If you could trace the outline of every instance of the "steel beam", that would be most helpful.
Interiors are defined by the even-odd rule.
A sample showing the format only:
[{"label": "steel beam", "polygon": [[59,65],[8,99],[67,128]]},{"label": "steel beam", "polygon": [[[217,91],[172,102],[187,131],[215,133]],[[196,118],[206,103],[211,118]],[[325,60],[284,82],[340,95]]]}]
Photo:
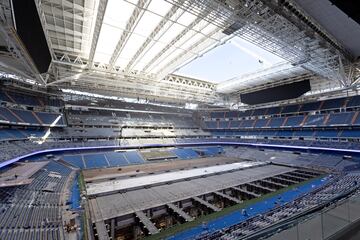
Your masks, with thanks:
[{"label": "steel beam", "polygon": [[194,218],[189,215],[181,209],[174,204],[172,203],[168,203],[167,206],[176,213],[180,215],[178,216],[181,216],[185,221],[189,222],[194,220]]},{"label": "steel beam", "polygon": [[212,210],[215,212],[217,212],[221,210],[222,209],[220,209],[212,204],[211,204],[208,202],[200,198],[195,196],[196,197],[193,197],[194,200],[202,205],[203,205]]},{"label": "steel beam", "polygon": [[159,231],[147,216],[142,211],[138,211],[136,212],[135,213],[137,217],[138,217],[140,221],[148,231],[150,235],[157,234],[155,233],[159,233]]},{"label": "steel beam", "polygon": [[99,3],[96,18],[95,22],[95,26],[92,38],[91,43],[90,51],[88,61],[88,67],[91,67],[93,63],[95,52],[97,45],[101,29],[102,26],[105,13],[108,0],[99,0]]},{"label": "steel beam", "polygon": [[126,44],[138,22],[144,12],[144,9],[150,1],[151,0],[139,0],[137,3],[135,8],[132,13],[130,18],[127,23],[119,40],[111,57],[109,63],[110,68],[113,68],[124,47]]}]

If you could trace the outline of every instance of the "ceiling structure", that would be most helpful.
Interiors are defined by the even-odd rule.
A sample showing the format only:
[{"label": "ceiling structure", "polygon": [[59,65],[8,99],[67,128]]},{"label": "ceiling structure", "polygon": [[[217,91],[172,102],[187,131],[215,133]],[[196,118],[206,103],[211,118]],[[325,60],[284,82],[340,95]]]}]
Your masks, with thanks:
[{"label": "ceiling structure", "polygon": [[[266,87],[268,83],[282,84],[285,77],[287,82],[298,81],[299,76],[316,77],[319,86],[338,86],[347,87],[358,82],[359,67],[354,64],[354,52],[325,29],[312,17],[297,4],[305,1],[280,0],[118,0],[34,0],[44,31],[52,58],[48,73],[41,75],[35,73],[22,48],[15,55],[22,55],[23,68],[25,77],[31,76],[37,79],[40,84],[83,91],[134,97],[154,98],[166,101],[181,101],[211,103],[222,101],[221,94],[227,94],[256,87]],[[273,69],[275,73],[240,76],[219,85],[191,78],[171,74],[174,70],[235,37],[242,38],[288,61],[288,69]],[[6,36],[11,37],[11,22],[8,15],[11,10],[8,5],[3,3],[1,7],[3,25],[1,29],[1,36],[7,44]]]}]

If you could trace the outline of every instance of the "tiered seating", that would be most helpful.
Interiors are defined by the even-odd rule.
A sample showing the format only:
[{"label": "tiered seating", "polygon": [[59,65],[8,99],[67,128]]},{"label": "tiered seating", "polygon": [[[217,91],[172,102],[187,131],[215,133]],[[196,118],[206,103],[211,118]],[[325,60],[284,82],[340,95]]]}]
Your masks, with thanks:
[{"label": "tiered seating", "polygon": [[173,150],[174,154],[179,158],[182,159],[190,159],[199,157],[198,153],[192,149],[190,148],[177,148]]},{"label": "tiered seating", "polygon": [[[47,113],[41,112],[37,112],[36,115],[40,118],[43,123],[43,124],[50,125],[54,123],[55,121],[59,116],[59,114]],[[57,125],[63,125],[63,122],[58,122]]]},{"label": "tiered seating", "polygon": [[323,101],[323,105],[322,103],[321,108],[322,110],[327,109],[325,110],[334,109],[338,109],[344,106],[345,100],[345,98],[340,98],[336,99],[332,99]]},{"label": "tiered seating", "polygon": [[58,107],[62,106],[62,104],[61,100],[56,98],[57,97],[51,97],[39,94],[40,93],[33,93],[37,95],[36,96],[26,92],[19,92],[0,90],[0,101],[1,101],[18,104],[20,105],[35,106],[42,106],[46,105]]},{"label": "tiered seating", "polygon": [[277,128],[281,127],[284,122],[285,118],[281,117],[279,118],[271,118],[269,122],[268,126],[272,128]]},{"label": "tiered seating", "polygon": [[319,109],[321,104],[321,102],[309,102],[311,103],[306,103],[301,105],[299,111],[300,112],[304,112],[315,111]]},{"label": "tiered seating", "polygon": [[139,151],[125,151],[127,152],[123,152],[123,154],[126,160],[131,164],[140,164],[144,162],[143,158],[142,157],[138,152]]},{"label": "tiered seating", "polygon": [[302,116],[292,116],[288,117],[284,124],[284,126],[291,127],[293,127],[300,126],[304,119],[304,116],[300,115]]},{"label": "tiered seating", "polygon": [[20,120],[13,115],[7,108],[1,107],[0,108],[0,120],[7,121],[14,123],[20,122]]},{"label": "tiered seating", "polygon": [[241,121],[240,126],[242,128],[249,128],[253,127],[254,121],[256,120],[249,119],[247,120],[245,120]]},{"label": "tiered seating", "polygon": [[22,122],[28,123],[34,125],[39,125],[40,123],[35,117],[32,112],[32,111],[21,110],[13,109],[12,111],[24,121]]},{"label": "tiered seating", "polygon": [[219,121],[219,128],[227,129],[229,125],[229,121]]},{"label": "tiered seating", "polygon": [[87,168],[100,168],[109,167],[109,165],[105,158],[104,154],[87,154],[82,157],[84,157],[84,161]]},{"label": "tiered seating", "polygon": [[81,169],[85,169],[85,164],[83,160],[82,155],[70,155],[68,156],[66,155],[62,157],[63,160],[72,165]]},{"label": "tiered seating", "polygon": [[225,114],[224,112],[211,112],[210,115],[210,117],[215,119],[218,118],[224,118]]},{"label": "tiered seating", "polygon": [[25,139],[31,137],[31,136],[36,137],[41,137],[45,134],[43,130],[27,129],[22,130],[14,129],[0,129],[0,140],[4,140],[21,139]]},{"label": "tiered seating", "polygon": [[[2,107],[0,107],[0,121],[13,123],[16,124],[42,125],[51,125],[59,115],[59,114],[43,112],[35,112],[26,110],[18,109],[10,109]],[[57,123],[56,126],[65,125],[62,117],[61,118]],[[35,114],[39,118],[41,122],[33,115]]]},{"label": "tiered seating", "polygon": [[129,163],[123,154],[118,152],[109,152],[111,153],[106,153],[105,155],[111,167],[120,166],[124,166],[129,164]]},{"label": "tiered seating", "polygon": [[[257,128],[259,128],[266,127],[269,121],[269,119],[260,119],[256,120],[254,127]],[[252,121],[254,121],[253,119]]]},{"label": "tiered seating", "polygon": [[341,132],[340,136],[346,138],[359,138],[360,134],[360,130],[358,129],[356,130],[345,130]]},{"label": "tiered seating", "polygon": [[325,115],[323,114],[318,114],[316,115],[310,115],[308,116],[306,121],[304,125],[305,126],[323,126],[324,124],[325,119]]},{"label": "tiered seating", "polygon": [[348,102],[347,105],[347,107],[359,107],[360,105],[360,96],[353,96],[355,97],[351,97]]},{"label": "tiered seating", "polygon": [[[29,185],[25,185],[13,188],[2,188],[0,191],[0,239],[47,239],[60,239],[59,234],[62,222],[60,211],[62,207],[60,204],[60,197],[63,191],[64,186],[71,171],[72,170],[59,163],[51,161],[42,169],[32,176],[33,180]],[[58,176],[53,176],[53,174]]]},{"label": "tiered seating", "polygon": [[286,105],[288,106],[284,106],[281,112],[282,114],[289,113],[297,113],[299,111],[300,105]]},{"label": "tiered seating", "polygon": [[329,115],[329,119],[328,120],[327,125],[351,125],[352,119],[353,118],[355,113],[353,112],[345,112],[343,113],[334,113]]}]

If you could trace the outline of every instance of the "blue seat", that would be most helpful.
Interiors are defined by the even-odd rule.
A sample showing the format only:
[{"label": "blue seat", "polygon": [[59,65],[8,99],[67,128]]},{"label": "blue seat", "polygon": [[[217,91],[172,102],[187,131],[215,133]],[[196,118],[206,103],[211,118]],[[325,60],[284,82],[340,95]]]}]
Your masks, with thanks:
[{"label": "blue seat", "polygon": [[249,128],[253,126],[254,122],[254,120],[249,119],[247,120],[242,120],[241,123],[240,127],[243,128]]},{"label": "blue seat", "polygon": [[300,126],[300,125],[303,121],[304,120],[304,116],[292,116],[288,117],[286,122],[285,122],[284,126],[292,127],[296,127]]},{"label": "blue seat", "polygon": [[116,166],[124,166],[129,165],[129,163],[126,159],[123,153],[119,152],[108,152],[110,153],[106,153],[105,155],[111,167]]},{"label": "blue seat", "polygon": [[255,109],[252,114],[252,116],[262,116],[266,114],[267,108],[261,108],[259,109]]},{"label": "blue seat", "polygon": [[232,120],[234,121],[230,121],[230,123],[229,127],[232,128],[239,128],[241,121],[237,120]]},{"label": "blue seat", "polygon": [[7,121],[16,123],[20,121],[7,109],[3,107],[0,107],[0,117],[5,120]]},{"label": "blue seat", "polygon": [[334,113],[329,115],[329,118],[327,122],[327,125],[351,125],[351,122],[354,115],[354,112],[347,112],[343,113]]},{"label": "blue seat", "polygon": [[225,112],[211,112],[210,115],[211,118],[224,118],[225,114]]},{"label": "blue seat", "polygon": [[346,138],[355,138],[359,139],[360,137],[360,129],[357,129],[353,130],[346,130],[342,131],[341,135],[339,136]]},{"label": "blue seat", "polygon": [[331,99],[323,101],[323,103],[321,107],[321,109],[325,110],[326,109],[337,109],[343,107],[345,102],[345,98],[340,98],[336,99]]},{"label": "blue seat", "polygon": [[173,149],[173,152],[178,158],[183,159],[191,159],[199,157],[198,153],[197,152],[190,148],[177,148]]},{"label": "blue seat", "polygon": [[283,137],[292,137],[294,132],[293,131],[281,130],[282,131],[277,131],[277,132],[276,136]]},{"label": "blue seat", "polygon": [[23,120],[24,120],[25,123],[34,124],[40,124],[36,118],[34,116],[31,111],[21,110],[13,109],[13,112],[17,115]]},{"label": "blue seat", "polygon": [[355,107],[360,106],[360,95],[356,96],[354,96],[350,98],[347,104],[347,107]]},{"label": "blue seat", "polygon": [[229,127],[229,121],[224,121],[220,120],[219,123],[219,128],[222,129],[228,129]]},{"label": "blue seat", "polygon": [[285,118],[283,117],[280,117],[276,118],[271,118],[269,123],[268,126],[268,127],[275,128],[281,127],[284,122]]},{"label": "blue seat", "polygon": [[[43,123],[43,124],[50,125],[54,123],[57,118],[58,118],[59,114],[48,113],[42,112],[36,112],[36,115],[40,118]],[[58,126],[58,123],[57,124]]]},{"label": "blue seat", "polygon": [[248,110],[244,111],[239,111],[238,113],[238,117],[246,117],[251,116],[252,112],[252,110]]},{"label": "blue seat", "polygon": [[14,139],[15,137],[11,134],[9,130],[1,129],[0,130],[0,138],[1,140],[8,139]]},{"label": "blue seat", "polygon": [[256,128],[265,127],[269,120],[270,119],[257,119],[254,126]]},{"label": "blue seat", "polygon": [[63,160],[72,165],[81,169],[85,169],[85,166],[81,155],[71,155],[67,156],[63,156]]},{"label": "blue seat", "polygon": [[321,137],[336,138],[338,136],[339,132],[335,130],[317,130],[319,131],[315,131],[315,136],[317,137]]},{"label": "blue seat", "polygon": [[104,154],[86,154],[85,156],[84,154],[84,159],[86,167],[87,168],[100,168],[109,167],[109,166],[105,158]]},{"label": "blue seat", "polygon": [[325,115],[323,114],[319,114],[315,115],[309,115],[304,125],[305,126],[320,126],[324,125]]},{"label": "blue seat", "polygon": [[283,113],[294,113],[298,112],[298,111],[300,107],[301,106],[297,104],[295,105],[290,105],[284,106],[281,112],[281,113],[285,114]]},{"label": "blue seat", "polygon": [[123,152],[124,156],[130,164],[137,164],[144,163],[144,161],[140,154],[136,151],[125,151],[127,152]]},{"label": "blue seat", "polygon": [[225,118],[237,118],[238,116],[238,111],[227,111],[229,112],[225,112]]},{"label": "blue seat", "polygon": [[315,111],[319,109],[320,107],[321,102],[317,101],[318,102],[312,102],[306,103],[300,106],[299,112],[304,112]]},{"label": "blue seat", "polygon": [[296,137],[312,137],[314,135],[314,131],[308,130],[301,130],[299,131],[294,131],[294,132],[293,136]]},{"label": "blue seat", "polygon": [[270,108],[269,108],[266,114],[269,115],[279,114],[281,110],[281,107],[272,107]]},{"label": "blue seat", "polygon": [[217,127],[217,122],[215,121],[205,121],[205,127],[208,129],[216,129]]},{"label": "blue seat", "polygon": [[359,113],[354,122],[353,125],[360,125],[360,113]]}]

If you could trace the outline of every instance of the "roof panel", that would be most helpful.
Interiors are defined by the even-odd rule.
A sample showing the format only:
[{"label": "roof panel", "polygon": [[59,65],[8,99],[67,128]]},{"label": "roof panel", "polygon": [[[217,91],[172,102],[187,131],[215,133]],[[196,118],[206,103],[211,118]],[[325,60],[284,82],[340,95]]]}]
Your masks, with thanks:
[{"label": "roof panel", "polygon": [[175,23],[175,25],[174,23],[170,29],[158,40],[160,41],[167,44],[168,43],[176,37],[181,31],[185,29],[186,28],[180,25]]},{"label": "roof panel", "polygon": [[143,69],[148,62],[162,49],[166,46],[166,44],[161,42],[156,42],[146,53],[140,61],[135,65],[134,69]]},{"label": "roof panel", "polygon": [[172,6],[171,4],[163,0],[152,0],[148,7],[148,10],[152,12],[156,13],[162,16],[165,16],[168,11],[169,11]]},{"label": "roof panel", "polygon": [[136,34],[132,34],[116,62],[115,65],[121,67],[121,68],[125,68],[127,64],[140,46],[145,41],[146,37]]},{"label": "roof panel", "polygon": [[130,18],[133,10],[134,10],[135,6],[133,4],[129,3],[126,1],[112,0],[108,0],[108,4],[107,5],[103,22],[108,24],[111,25],[116,26],[120,28],[125,29],[126,24]]},{"label": "roof panel", "polygon": [[161,17],[149,12],[145,12],[143,16],[137,25],[133,32],[146,37],[150,35],[150,34],[153,30],[158,24],[161,20],[162,19]]},{"label": "roof panel", "polygon": [[114,50],[118,40],[121,36],[122,30],[119,29],[115,27],[111,26],[107,24],[103,24],[101,29],[99,38],[94,58],[94,61],[97,62],[108,63],[110,59],[110,57],[107,59],[103,57],[101,57],[101,61],[100,62],[100,58],[98,58],[99,54],[105,54],[111,56]]},{"label": "roof panel", "polygon": [[196,18],[196,16],[190,13],[186,12],[178,19],[177,23],[178,22],[180,24],[187,26],[191,24]]},{"label": "roof panel", "polygon": [[168,62],[169,62],[176,57],[184,52],[182,49],[178,49],[174,47],[173,47],[168,51],[172,53],[168,55],[164,58],[158,60],[160,61],[156,61],[156,64],[154,64],[152,69],[150,69],[151,74],[152,73],[156,73],[157,72],[165,66],[166,66]]}]

